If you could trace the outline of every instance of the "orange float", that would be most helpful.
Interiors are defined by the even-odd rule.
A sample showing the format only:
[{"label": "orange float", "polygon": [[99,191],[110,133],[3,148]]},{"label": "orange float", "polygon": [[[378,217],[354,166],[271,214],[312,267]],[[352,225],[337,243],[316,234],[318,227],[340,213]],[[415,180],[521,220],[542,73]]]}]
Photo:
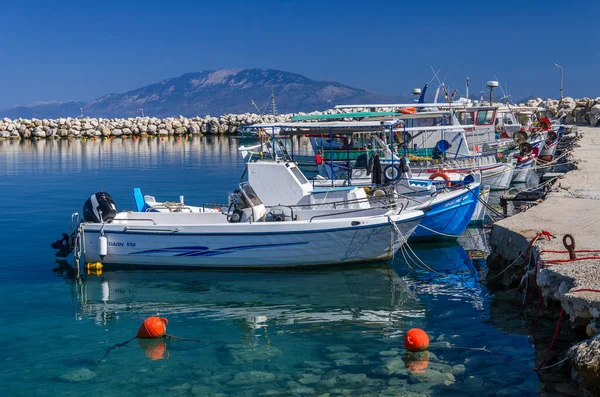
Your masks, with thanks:
[{"label": "orange float", "polygon": [[449,187],[451,186],[451,181],[448,175],[443,172],[439,171],[434,173],[429,177],[430,180],[434,180],[436,178],[440,177],[446,181],[446,186]]},{"label": "orange float", "polygon": [[416,108],[412,107],[408,107],[410,108],[402,108],[401,111],[402,114],[416,114],[417,112]]},{"label": "orange float", "polygon": [[145,319],[143,323],[138,330],[137,334],[137,338],[144,339],[151,339],[162,338],[166,333],[166,325],[168,324],[168,320],[166,318],[150,317]]},{"label": "orange float", "polygon": [[409,329],[404,336],[404,345],[407,350],[411,352],[419,352],[427,350],[429,343],[429,338],[427,334],[424,330],[417,328]]}]

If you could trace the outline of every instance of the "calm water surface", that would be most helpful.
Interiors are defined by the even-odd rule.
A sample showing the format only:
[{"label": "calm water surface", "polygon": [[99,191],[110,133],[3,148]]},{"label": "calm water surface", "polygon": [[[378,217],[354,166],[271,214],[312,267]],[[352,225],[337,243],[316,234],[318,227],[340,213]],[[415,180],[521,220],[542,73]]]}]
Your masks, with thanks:
[{"label": "calm water surface", "polygon": [[[242,174],[244,166],[236,151],[237,141],[214,138],[197,138],[189,140],[152,140],[0,142],[0,194],[3,257],[1,285],[3,325],[0,329],[4,344],[0,358],[0,388],[2,395],[183,395],[407,395],[537,395],[541,385],[534,371],[534,351],[521,324],[493,314],[493,299],[478,281],[486,269],[480,252],[486,250],[485,232],[474,228],[457,243],[413,245],[414,253],[432,270],[427,272],[411,252],[399,252],[394,261],[384,264],[295,272],[138,271],[113,270],[75,280],[67,270],[59,270],[50,243],[67,230],[71,213],[80,211],[84,201],[95,191],[109,191],[120,210],[133,208],[132,189],[138,187],[161,200],[177,201],[182,194],[189,203],[224,202]],[[169,319],[168,333],[185,339],[145,343],[135,340],[118,347],[135,335],[144,318],[155,314]],[[432,340],[429,354],[407,355],[401,343],[405,331],[414,327],[426,329]]]}]

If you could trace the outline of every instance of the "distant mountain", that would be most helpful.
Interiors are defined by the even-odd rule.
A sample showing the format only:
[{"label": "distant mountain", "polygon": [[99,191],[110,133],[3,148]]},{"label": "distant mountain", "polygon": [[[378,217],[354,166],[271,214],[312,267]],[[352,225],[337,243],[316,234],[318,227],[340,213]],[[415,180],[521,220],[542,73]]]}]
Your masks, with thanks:
[{"label": "distant mountain", "polygon": [[175,116],[203,116],[207,114],[215,116],[226,113],[252,113],[257,111],[250,103],[254,100],[258,108],[268,105],[262,111],[270,114],[270,99],[272,90],[275,96],[278,113],[286,113],[329,109],[338,104],[411,102],[412,98],[405,96],[395,96],[380,94],[330,81],[316,81],[301,75],[278,70],[246,69],[223,69],[184,74],[179,77],[169,79],[121,94],[109,94],[85,104],[78,102],[69,102],[51,107],[42,104],[14,108],[0,113],[2,117],[62,117],[78,115],[81,106],[85,116],[100,117],[128,117],[140,115],[143,108],[145,115],[158,117]]},{"label": "distant mountain", "polygon": [[57,101],[52,101],[48,102],[35,102],[26,106],[17,106],[0,112],[0,117],[8,117],[12,119],[19,118],[47,118],[70,117],[75,117],[80,115],[81,109],[85,107],[86,103],[84,102],[72,101],[63,102]]}]

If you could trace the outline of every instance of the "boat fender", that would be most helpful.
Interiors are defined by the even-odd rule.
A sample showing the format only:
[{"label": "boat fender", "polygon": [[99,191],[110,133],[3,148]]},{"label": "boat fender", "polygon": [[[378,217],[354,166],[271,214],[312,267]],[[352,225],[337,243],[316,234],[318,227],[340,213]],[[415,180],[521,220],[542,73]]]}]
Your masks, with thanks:
[{"label": "boat fender", "polygon": [[370,176],[373,170],[374,158],[372,155],[368,160],[367,165],[366,172],[367,176]]},{"label": "boat fender", "polygon": [[99,239],[99,252],[98,252],[101,259],[102,260],[104,259],[107,254],[108,244],[107,237],[105,236],[100,236]]},{"label": "boat fender", "polygon": [[318,152],[315,156],[315,160],[317,165],[321,165],[323,162],[323,158]]},{"label": "boat fender", "polygon": [[403,156],[400,160],[400,169],[402,173],[407,173],[411,170],[409,168],[407,159],[404,157]]},{"label": "boat fender", "polygon": [[446,186],[449,187],[451,186],[451,181],[448,175],[441,171],[439,171],[434,173],[428,178],[431,180],[433,180],[439,177],[446,181]]},{"label": "boat fender", "polygon": [[397,179],[401,174],[400,168],[398,166],[394,165],[389,165],[383,169],[384,181],[387,183]]}]

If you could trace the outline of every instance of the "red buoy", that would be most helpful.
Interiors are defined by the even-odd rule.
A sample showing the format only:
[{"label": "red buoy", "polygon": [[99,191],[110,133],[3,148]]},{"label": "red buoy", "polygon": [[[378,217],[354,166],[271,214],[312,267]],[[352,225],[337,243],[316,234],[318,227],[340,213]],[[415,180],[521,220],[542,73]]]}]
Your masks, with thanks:
[{"label": "red buoy", "polygon": [[138,330],[137,337],[143,339],[154,339],[163,337],[166,333],[166,325],[168,324],[168,320],[166,318],[150,317],[145,319],[143,323]]},{"label": "red buoy", "polygon": [[425,331],[421,329],[417,328],[409,329],[404,336],[404,345],[407,350],[413,352],[418,352],[427,350],[429,343],[429,338]]}]

